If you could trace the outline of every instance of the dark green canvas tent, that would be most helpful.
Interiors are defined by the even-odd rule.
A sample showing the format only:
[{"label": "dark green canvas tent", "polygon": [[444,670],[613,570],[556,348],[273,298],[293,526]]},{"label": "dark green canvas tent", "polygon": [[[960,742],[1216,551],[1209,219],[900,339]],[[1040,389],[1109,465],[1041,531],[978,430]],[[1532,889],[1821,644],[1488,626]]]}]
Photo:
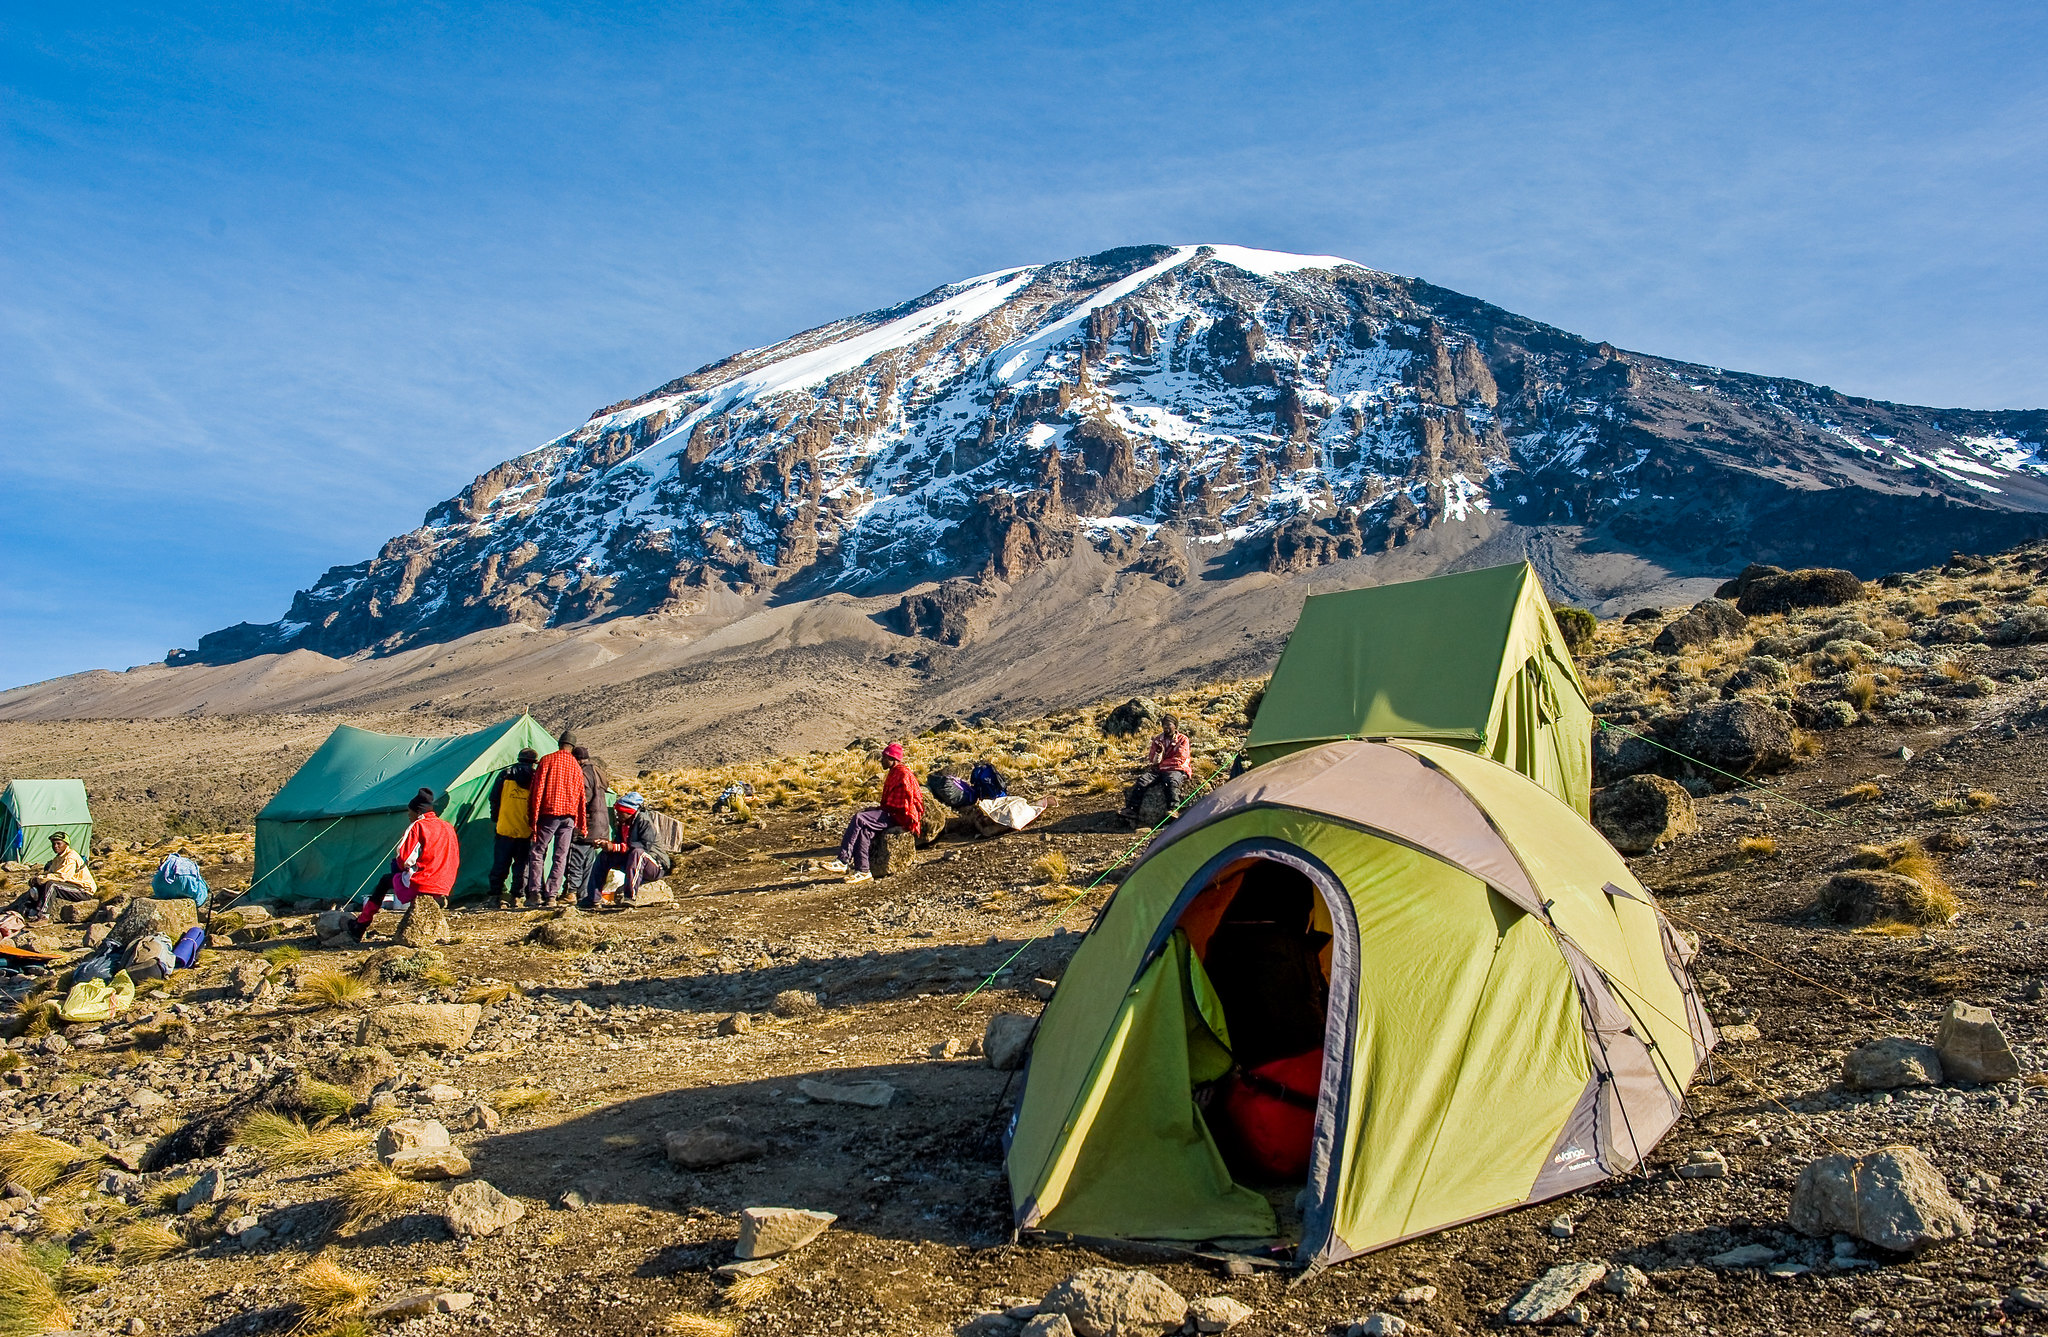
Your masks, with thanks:
[{"label": "dark green canvas tent", "polygon": [[411,820],[406,806],[421,787],[449,795],[442,816],[460,832],[461,866],[454,893],[457,897],[485,892],[495,833],[489,812],[489,782],[526,747],[547,754],[556,743],[531,717],[523,715],[472,733],[453,737],[416,737],[381,734],[348,726],[339,726],[256,817],[256,871],[249,896],[254,900],[307,899],[342,901],[362,893],[387,866],[391,853]]},{"label": "dark green canvas tent", "polygon": [[1270,682],[1245,748],[1254,766],[1324,742],[1352,738],[1393,738],[1437,741],[1482,754],[1515,768],[1558,796],[1583,816],[1589,813],[1592,715],[1584,689],[1535,570],[1524,562],[1434,578],[1309,596]]},{"label": "dark green canvas tent", "polygon": [[0,794],[0,858],[41,864],[54,857],[49,836],[62,831],[72,848],[89,856],[92,836],[92,821],[84,783],[76,778],[45,780],[14,780]]}]

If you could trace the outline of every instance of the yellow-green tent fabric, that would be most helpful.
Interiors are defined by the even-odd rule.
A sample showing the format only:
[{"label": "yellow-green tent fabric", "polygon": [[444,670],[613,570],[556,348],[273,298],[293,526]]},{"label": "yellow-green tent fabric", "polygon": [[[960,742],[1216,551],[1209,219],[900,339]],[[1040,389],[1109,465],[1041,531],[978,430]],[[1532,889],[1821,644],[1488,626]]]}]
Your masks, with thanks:
[{"label": "yellow-green tent fabric", "polygon": [[1622,860],[1591,826],[1538,784],[1499,763],[1446,744],[1342,741],[1294,752],[1222,785],[1158,837],[1119,889],[1076,954],[1040,1021],[1007,1145],[1007,1166],[1018,1227],[1087,1236],[1192,1241],[1273,1237],[1277,1221],[1267,1196],[1235,1181],[1193,1091],[1227,1067],[1234,1019],[1222,1015],[1184,917],[1199,896],[1262,860],[1293,870],[1312,885],[1330,932],[1321,1079],[1298,1260],[1319,1265],[1585,1186],[1636,1167],[1680,1114],[1685,1089],[1715,1038],[1683,964],[1689,951]]},{"label": "yellow-green tent fabric", "polygon": [[440,814],[458,830],[460,859],[455,898],[486,892],[495,832],[490,813],[490,782],[527,747],[544,755],[556,749],[554,741],[530,716],[522,715],[468,734],[444,738],[388,735],[344,725],[337,728],[256,816],[255,873],[248,896],[257,901],[294,898],[343,902],[363,893],[387,866],[393,850],[412,820],[406,807],[421,787],[448,795]]},{"label": "yellow-green tent fabric", "polygon": [[0,794],[0,858],[42,865],[55,855],[49,839],[55,833],[64,833],[70,846],[86,857],[92,848],[92,818],[83,781],[75,779],[12,780]]},{"label": "yellow-green tent fabric", "polygon": [[1272,677],[1245,748],[1253,766],[1323,742],[1348,738],[1403,738],[1445,742],[1491,757],[1534,779],[1584,815],[1589,814],[1592,716],[1586,693],[1537,575],[1527,561],[1446,576],[1309,596]]}]

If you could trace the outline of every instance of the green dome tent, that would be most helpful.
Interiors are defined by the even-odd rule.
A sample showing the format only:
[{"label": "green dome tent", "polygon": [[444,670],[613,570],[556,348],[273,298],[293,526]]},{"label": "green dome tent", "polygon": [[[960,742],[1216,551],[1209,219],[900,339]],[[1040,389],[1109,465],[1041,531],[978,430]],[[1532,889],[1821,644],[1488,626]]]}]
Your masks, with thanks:
[{"label": "green dome tent", "polygon": [[[1305,1203],[1296,1260],[1316,1266],[1577,1189],[1635,1168],[1681,1113],[1684,1091],[1715,1038],[1683,965],[1687,950],[1613,848],[1555,797],[1507,767],[1447,744],[1347,741],[1295,752],[1225,783],[1159,836],[1122,884],[1076,954],[1040,1021],[1008,1143],[1007,1166],[1018,1227],[1087,1236],[1184,1241],[1276,1238],[1276,1204]],[[1240,1183],[1224,1151],[1232,1130],[1198,1106],[1197,1093],[1272,1043],[1270,1018],[1308,1006],[1322,1054],[1305,1183]],[[1320,971],[1245,970],[1276,932],[1309,942]]]},{"label": "green dome tent", "polygon": [[453,737],[417,737],[382,734],[340,725],[256,817],[255,874],[248,894],[253,900],[302,899],[344,901],[362,893],[387,865],[395,846],[412,820],[406,806],[421,787],[449,795],[441,814],[460,834],[461,868],[454,895],[458,897],[486,892],[495,831],[490,814],[489,782],[526,747],[546,755],[556,742],[529,716],[523,715],[475,732]]},{"label": "green dome tent", "polygon": [[91,855],[92,819],[83,782],[78,779],[26,780],[13,780],[0,795],[0,858],[40,864],[53,858],[50,836],[64,832],[71,847],[85,857]]},{"label": "green dome tent", "polygon": [[1586,816],[1589,812],[1592,715],[1583,686],[1536,573],[1526,561],[1470,572],[1309,597],[1272,677],[1246,744],[1247,759],[1254,766],[1306,747],[1343,738],[1409,738],[1443,742],[1491,757],[1529,776]]}]

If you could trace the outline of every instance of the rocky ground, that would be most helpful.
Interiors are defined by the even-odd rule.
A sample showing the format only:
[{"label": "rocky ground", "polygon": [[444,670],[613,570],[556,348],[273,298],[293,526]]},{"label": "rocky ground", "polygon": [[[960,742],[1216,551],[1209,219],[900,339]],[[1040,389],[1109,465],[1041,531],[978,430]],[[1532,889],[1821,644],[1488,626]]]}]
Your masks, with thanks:
[{"label": "rocky ground", "polygon": [[[914,765],[994,751],[1026,791],[1060,798],[1042,828],[983,842],[950,836],[897,876],[849,888],[819,870],[841,818],[872,781],[864,753],[832,753],[639,779],[708,843],[670,877],[675,903],[567,921],[490,910],[455,913],[453,943],[320,949],[307,917],[218,919],[202,962],[107,1025],[51,1026],[46,1000],[31,995],[0,1062],[0,1166],[11,1180],[0,1208],[0,1324],[12,1331],[243,1333],[383,1328],[410,1333],[1023,1333],[1028,1307],[1086,1268],[1144,1269],[1186,1301],[1227,1295],[1248,1309],[1233,1333],[1471,1332],[1498,1327],[1534,1281],[1575,1262],[1591,1286],[1557,1317],[1601,1332],[1932,1333],[2048,1331],[2048,1036],[2043,1030],[2044,854],[2048,651],[2027,630],[2041,555],[2022,552],[1983,569],[1934,571],[1829,608],[1753,613],[1697,644],[1654,648],[1672,614],[1604,626],[1582,660],[1608,715],[1645,737],[1784,751],[1739,785],[1659,752],[1653,760],[1693,800],[1692,830],[1651,844],[1635,867],[1702,949],[1694,970],[1728,1039],[1691,1094],[1692,1110],[1637,1177],[1393,1248],[1298,1282],[1286,1271],[1159,1249],[1011,1239],[998,1135],[1014,1078],[976,1050],[997,1013],[1034,1014],[1097,910],[1132,839],[1109,815],[1132,740],[1104,735],[1095,708],[1020,724],[971,723],[911,740]],[[1969,1234],[1914,1255],[1791,1228],[1794,1183],[1816,1157],[1898,1143],[1922,1151],[1969,1217]],[[2028,1076],[1976,1086],[1955,1080],[1851,1091],[1844,1062],[1873,1038],[1930,1042],[1954,999],[1990,1007]],[[1857,864],[1954,893],[1956,918],[1847,926],[1818,908],[1828,884]],[[383,1173],[375,1155],[419,1131],[406,1118],[438,1121],[470,1168],[451,1184],[488,1183],[520,1212],[487,1236],[460,1233],[513,1215],[509,1203]],[[745,1207],[829,1211],[833,1225],[762,1276],[728,1281]],[[1228,758],[1251,683],[1180,693],[1205,766]],[[195,842],[216,887],[247,881],[246,835]],[[133,890],[161,849],[135,842],[100,856],[107,891]],[[738,780],[756,788],[743,813],[713,813],[716,795]],[[1607,743],[1604,780],[1643,761]],[[108,925],[46,929],[67,950]],[[1731,703],[1770,713],[1715,734]],[[1052,1298],[1063,1303],[1114,1285],[1097,1276]]]}]

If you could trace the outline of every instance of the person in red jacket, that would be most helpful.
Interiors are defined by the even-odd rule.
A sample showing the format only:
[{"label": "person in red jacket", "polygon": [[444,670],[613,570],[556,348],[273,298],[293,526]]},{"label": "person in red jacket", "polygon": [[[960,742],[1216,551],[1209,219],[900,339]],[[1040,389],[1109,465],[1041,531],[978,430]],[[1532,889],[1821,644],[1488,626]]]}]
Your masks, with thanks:
[{"label": "person in red jacket", "polygon": [[401,906],[409,906],[417,896],[432,896],[445,903],[452,892],[459,872],[460,852],[457,831],[436,813],[436,796],[431,789],[421,788],[407,807],[414,820],[399,841],[392,860],[392,871],[374,890],[352,924],[351,935],[361,942],[381,907],[383,896],[387,891],[394,895]]},{"label": "person in red jacket", "polygon": [[922,822],[924,797],[921,785],[905,761],[903,745],[891,742],[885,750],[884,761],[888,768],[884,778],[881,807],[863,809],[853,815],[843,837],[836,869],[847,872],[846,883],[872,881],[869,861],[875,836],[896,827],[917,834]]},{"label": "person in red jacket", "polygon": [[561,894],[574,841],[586,830],[588,810],[584,772],[574,753],[574,739],[568,731],[563,732],[556,751],[538,761],[529,793],[532,832],[526,886],[527,903],[552,906]]},{"label": "person in red jacket", "polygon": [[1163,786],[1169,817],[1178,809],[1192,781],[1190,739],[1180,730],[1176,717],[1169,714],[1162,717],[1160,734],[1151,741],[1146,765],[1128,792],[1122,815],[1125,820],[1135,825],[1140,821],[1139,812],[1147,790],[1155,786]]}]

